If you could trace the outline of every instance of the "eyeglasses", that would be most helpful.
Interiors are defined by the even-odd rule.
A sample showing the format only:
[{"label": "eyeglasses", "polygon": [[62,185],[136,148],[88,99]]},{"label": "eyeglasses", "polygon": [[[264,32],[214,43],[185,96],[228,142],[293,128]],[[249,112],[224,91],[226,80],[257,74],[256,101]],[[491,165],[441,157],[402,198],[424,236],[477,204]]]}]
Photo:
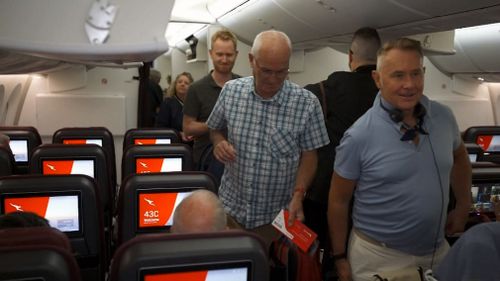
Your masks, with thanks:
[{"label": "eyeglasses", "polygon": [[264,77],[269,78],[275,75],[276,78],[281,79],[285,78],[289,73],[289,68],[277,71],[274,71],[266,68],[262,68],[259,64],[257,60],[254,57],[254,60],[255,64],[259,71]]}]

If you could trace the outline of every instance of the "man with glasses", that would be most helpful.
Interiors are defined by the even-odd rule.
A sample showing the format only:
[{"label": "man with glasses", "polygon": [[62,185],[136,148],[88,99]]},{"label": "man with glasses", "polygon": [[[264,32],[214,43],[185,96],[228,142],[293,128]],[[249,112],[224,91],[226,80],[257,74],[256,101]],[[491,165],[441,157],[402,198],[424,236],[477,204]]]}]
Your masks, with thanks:
[{"label": "man with glasses", "polygon": [[[211,130],[211,138],[214,145],[214,157],[226,164],[219,191],[219,195],[228,214],[228,226],[234,228],[245,228],[260,234],[269,245],[276,233],[270,223],[281,210],[287,208],[290,214],[290,223],[297,219],[303,220],[302,199],[315,173],[317,162],[316,149],[329,142],[319,101],[312,93],[287,80],[289,64],[292,49],[290,40],[286,34],[272,29],[258,34],[254,41],[249,58],[253,76],[238,79],[227,82],[207,122],[208,126]],[[227,136],[223,133],[227,127]]]}]

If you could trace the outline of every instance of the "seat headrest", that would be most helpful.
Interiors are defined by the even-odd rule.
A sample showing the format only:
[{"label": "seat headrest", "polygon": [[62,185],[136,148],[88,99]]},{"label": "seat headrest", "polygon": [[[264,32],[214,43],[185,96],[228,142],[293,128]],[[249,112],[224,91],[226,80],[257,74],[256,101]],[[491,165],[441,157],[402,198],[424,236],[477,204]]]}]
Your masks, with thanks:
[{"label": "seat headrest", "polygon": [[0,247],[9,247],[21,245],[49,245],[59,247],[68,251],[71,252],[71,246],[68,238],[65,234],[58,230],[50,227],[27,227],[23,228],[12,228],[4,229],[0,230]]}]

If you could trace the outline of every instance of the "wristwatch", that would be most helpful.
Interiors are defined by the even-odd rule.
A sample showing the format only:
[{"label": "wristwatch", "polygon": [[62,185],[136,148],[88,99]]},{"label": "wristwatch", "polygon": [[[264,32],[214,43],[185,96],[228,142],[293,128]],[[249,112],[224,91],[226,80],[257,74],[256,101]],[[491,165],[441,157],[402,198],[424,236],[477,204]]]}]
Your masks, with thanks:
[{"label": "wristwatch", "polygon": [[342,259],[346,259],[347,257],[347,256],[346,252],[341,252],[343,253],[334,254],[332,253],[331,257],[333,260],[334,261],[340,260]]}]

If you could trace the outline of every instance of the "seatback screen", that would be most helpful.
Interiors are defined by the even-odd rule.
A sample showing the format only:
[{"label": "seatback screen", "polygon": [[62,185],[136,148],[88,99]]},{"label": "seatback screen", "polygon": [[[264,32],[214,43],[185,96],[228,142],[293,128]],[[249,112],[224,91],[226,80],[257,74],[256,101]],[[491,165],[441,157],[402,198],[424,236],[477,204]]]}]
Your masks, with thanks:
[{"label": "seatback screen", "polygon": [[247,281],[247,268],[231,268],[233,269],[206,270],[169,273],[150,275],[145,276],[144,281],[181,281],[179,280],[188,281],[229,281],[227,280],[235,281]]},{"label": "seatback screen", "polygon": [[486,152],[499,152],[500,150],[500,136],[496,135],[479,135],[476,139],[476,143]]},{"label": "seatback screen", "polygon": [[468,154],[470,162],[472,163],[477,162],[478,155],[473,153],[470,153]]},{"label": "seatback screen", "polygon": [[28,140],[10,140],[9,145],[12,152],[14,156],[15,161],[18,162],[27,162],[29,161],[28,156],[29,158],[28,145]]},{"label": "seatback screen", "polygon": [[228,263],[197,265],[182,265],[177,268],[174,266],[166,269],[146,270],[145,272],[141,272],[142,280],[145,281],[221,281],[250,281],[250,262],[244,262],[234,263],[228,262]]},{"label": "seatback screen", "polygon": [[167,172],[182,171],[182,157],[171,157],[167,158],[136,158],[136,173],[140,174],[143,173],[150,173]]},{"label": "seatback screen", "polygon": [[161,192],[157,193],[143,192],[139,191],[138,196],[138,228],[140,229],[154,227],[160,227],[171,226],[173,223],[173,216],[175,209],[184,198],[191,194],[191,191],[175,192]]},{"label": "seatback screen", "polygon": [[138,139],[134,139],[134,144],[137,145],[149,145],[166,144],[171,144],[171,139],[152,138],[136,138]]},{"label": "seatback screen", "polygon": [[76,232],[80,231],[80,213],[79,209],[80,203],[79,195],[75,194],[71,195],[58,195],[36,196],[19,196],[13,195],[5,196],[3,200],[3,213],[9,213],[17,211],[27,211],[35,213],[47,219],[52,227],[56,228],[63,232]]},{"label": "seatback screen", "polygon": [[77,174],[81,174],[89,176],[93,178],[95,177],[94,168],[94,160],[43,160],[42,163],[43,168],[42,169],[42,173],[45,175],[60,175]]},{"label": "seatback screen", "polygon": [[500,201],[500,183],[473,183],[471,189],[472,202],[473,206],[472,205],[472,210],[478,212],[494,212],[494,202]]},{"label": "seatback screen", "polygon": [[63,144],[95,144],[101,147],[102,147],[102,139],[64,139],[63,142]]}]

